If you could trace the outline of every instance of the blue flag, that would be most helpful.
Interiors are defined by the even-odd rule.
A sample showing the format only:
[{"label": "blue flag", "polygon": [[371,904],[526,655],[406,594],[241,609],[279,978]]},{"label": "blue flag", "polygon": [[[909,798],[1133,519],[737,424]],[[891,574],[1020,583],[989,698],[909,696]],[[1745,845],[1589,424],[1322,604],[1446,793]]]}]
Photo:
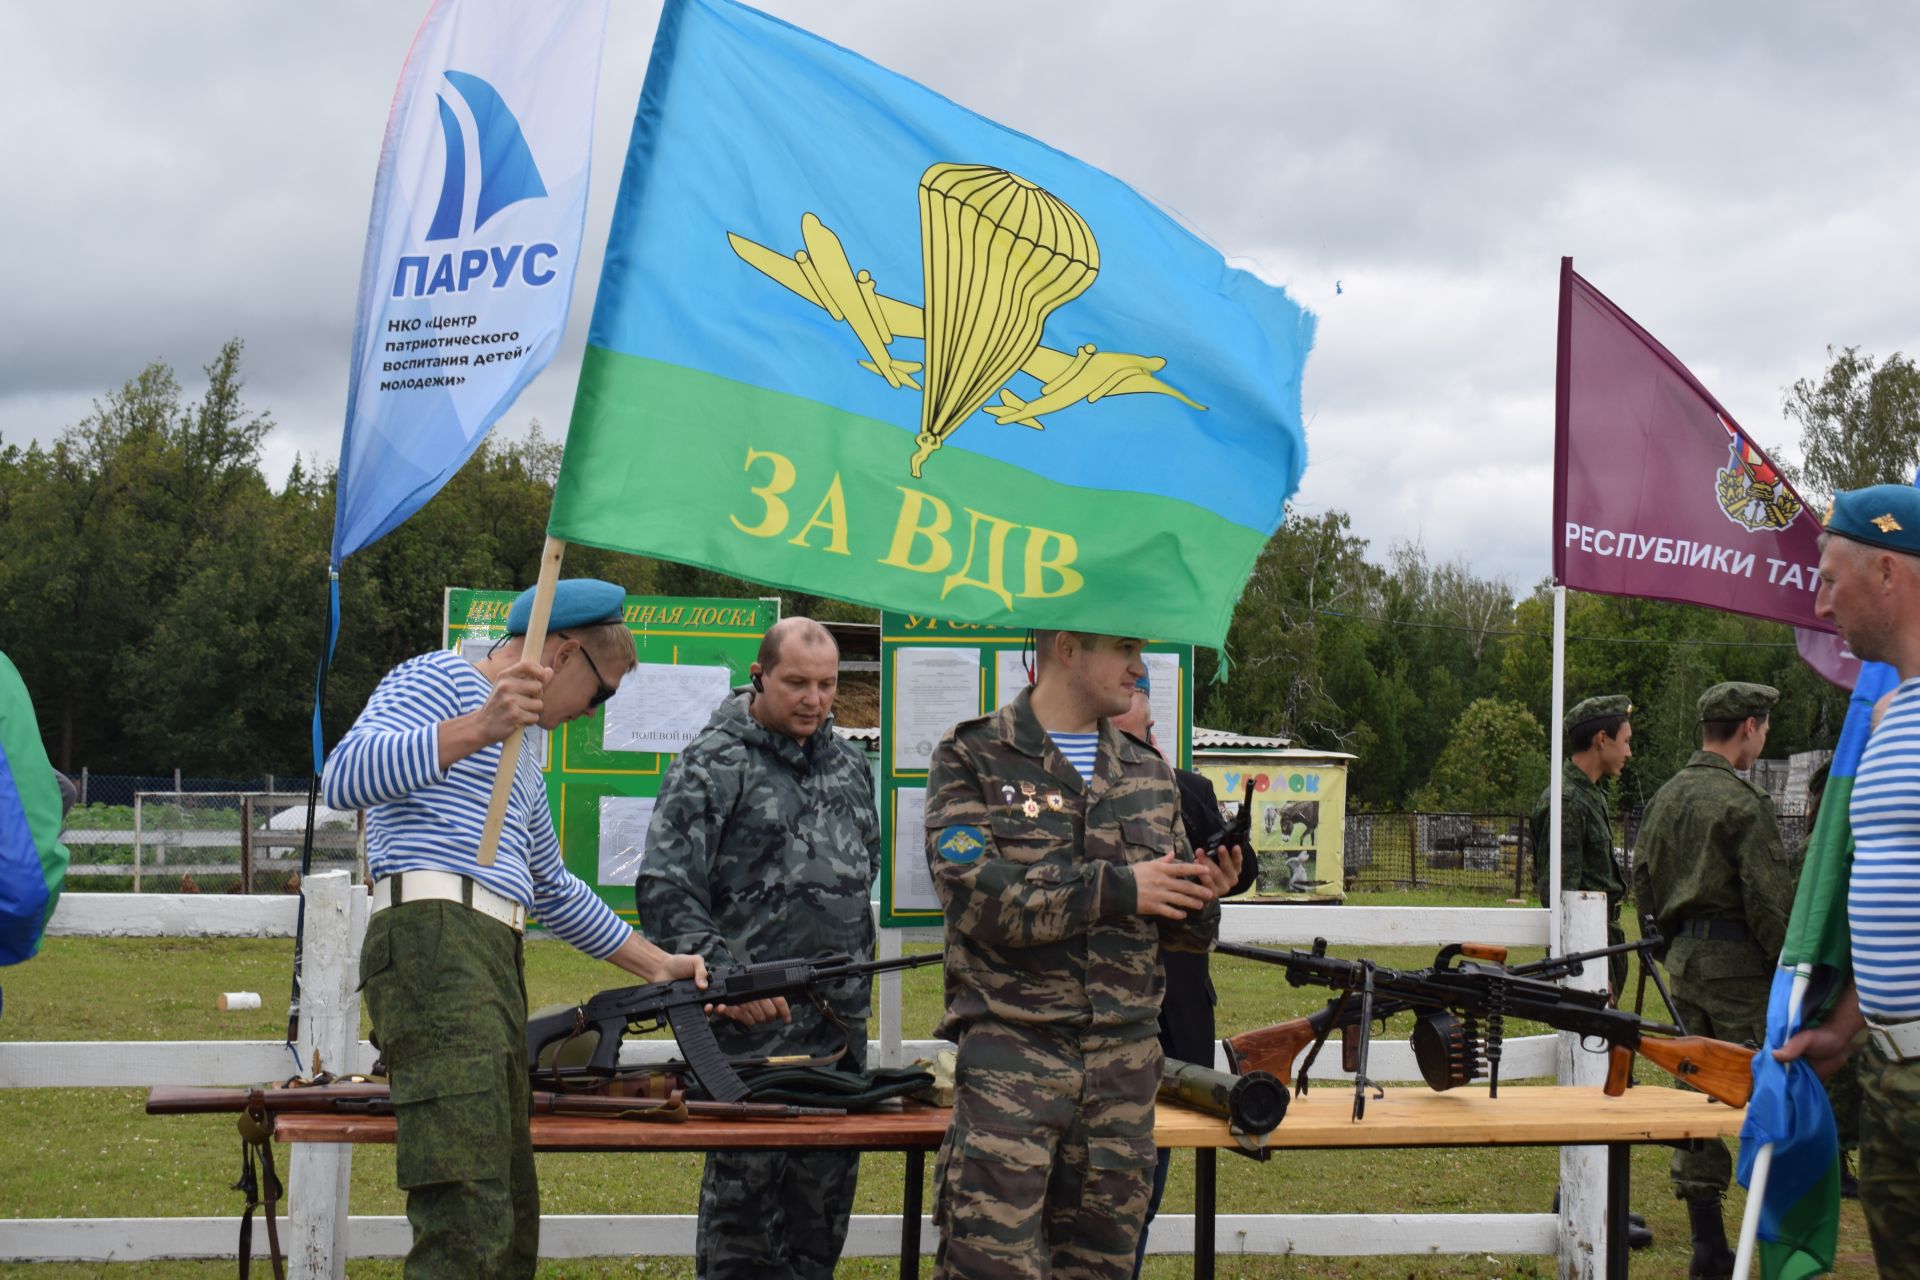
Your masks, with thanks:
[{"label": "blue flag", "polygon": [[567,319],[586,208],[592,117],[608,0],[436,0],[405,61],[382,146],[360,286],[331,554],[333,567],[394,528],[429,500],[476,449],[489,427],[554,355]]},{"label": "blue flag", "polygon": [[619,193],[549,531],[558,538],[697,564],[766,583],[954,621],[1141,634],[1218,646],[1253,563],[1280,521],[1306,461],[1299,392],[1315,320],[1284,292],[1244,271],[1125,183],[811,34],[728,0],[667,0]]}]

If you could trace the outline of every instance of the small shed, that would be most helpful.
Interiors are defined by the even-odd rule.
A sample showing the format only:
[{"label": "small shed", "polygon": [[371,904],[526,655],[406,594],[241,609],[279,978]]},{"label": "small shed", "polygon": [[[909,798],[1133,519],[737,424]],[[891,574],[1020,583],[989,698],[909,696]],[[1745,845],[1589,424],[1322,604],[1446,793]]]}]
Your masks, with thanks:
[{"label": "small shed", "polygon": [[1294,747],[1288,738],[1239,734],[1194,726],[1194,768],[1211,782],[1224,811],[1236,817],[1249,783],[1253,785],[1252,843],[1261,865],[1254,895],[1294,902],[1337,902],[1344,898],[1344,837],[1347,770],[1354,754]]}]

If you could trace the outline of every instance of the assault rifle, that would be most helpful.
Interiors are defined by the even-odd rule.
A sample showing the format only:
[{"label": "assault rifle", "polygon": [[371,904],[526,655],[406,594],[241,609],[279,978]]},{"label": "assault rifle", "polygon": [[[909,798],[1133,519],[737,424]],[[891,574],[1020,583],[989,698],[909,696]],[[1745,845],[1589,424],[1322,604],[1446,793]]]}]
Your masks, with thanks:
[{"label": "assault rifle", "polygon": [[[387,1084],[374,1081],[263,1088],[221,1088],[165,1086],[150,1087],[146,1114],[161,1115],[231,1112],[252,1115],[262,1124],[264,1116],[282,1113],[388,1115],[395,1113]],[[678,1092],[666,1098],[622,1097],[578,1093],[533,1091],[530,1112],[535,1115],[575,1115],[676,1123],[697,1115],[721,1119],[755,1119],[845,1115],[844,1109],[804,1107],[765,1103],[688,1101]]]},{"label": "assault rifle", "polygon": [[1328,958],[1323,937],[1306,953],[1218,942],[1218,952],[1285,967],[1289,985],[1330,987],[1341,993],[1315,1014],[1223,1042],[1234,1070],[1265,1070],[1284,1077],[1292,1074],[1293,1058],[1302,1047],[1310,1050],[1298,1073],[1297,1092],[1305,1093],[1313,1060],[1333,1030],[1343,1032],[1343,1067],[1355,1075],[1354,1120],[1362,1118],[1368,1088],[1377,1088],[1366,1072],[1371,1025],[1406,1010],[1419,1013],[1411,1040],[1424,1081],[1439,1092],[1486,1076],[1496,1097],[1506,1017],[1531,1020],[1602,1044],[1611,1057],[1604,1092],[1617,1097],[1629,1084],[1636,1052],[1714,1099],[1744,1107],[1751,1091],[1751,1049],[1703,1037],[1608,1006],[1606,992],[1565,988],[1553,980],[1579,972],[1584,962],[1651,945],[1634,942],[1509,968],[1503,948],[1461,942],[1441,948],[1431,969],[1400,971],[1367,961]]},{"label": "assault rifle", "polygon": [[616,1074],[623,1033],[669,1027],[694,1078],[716,1102],[737,1103],[751,1092],[719,1046],[705,1010],[712,1005],[736,1006],[763,999],[798,997],[810,994],[821,984],[941,962],[940,952],[888,960],[856,961],[849,956],[830,954],[811,959],[780,960],[749,965],[712,967],[704,990],[688,978],[600,992],[581,1005],[528,1019],[527,1055],[530,1066],[539,1063],[543,1052],[578,1037],[593,1035],[594,1044],[583,1074],[609,1080]]}]

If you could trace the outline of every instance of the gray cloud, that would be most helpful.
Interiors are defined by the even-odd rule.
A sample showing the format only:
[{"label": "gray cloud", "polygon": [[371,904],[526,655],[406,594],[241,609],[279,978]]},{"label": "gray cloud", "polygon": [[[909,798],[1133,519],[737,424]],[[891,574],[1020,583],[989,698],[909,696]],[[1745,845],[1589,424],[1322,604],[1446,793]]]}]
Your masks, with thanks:
[{"label": "gray cloud", "polygon": [[[1306,387],[1311,458],[1299,505],[1345,508],[1375,545],[1421,536],[1432,553],[1525,583],[1546,571],[1549,535],[1554,291],[1561,254],[1669,345],[1762,442],[1786,442],[1780,391],[1822,367],[1826,343],[1917,351],[1920,262],[1910,231],[1920,180],[1907,158],[1920,125],[1920,88],[1905,65],[1920,29],[1910,6],[1346,4],[1241,2],[1175,7],[1132,0],[907,5],[897,0],[776,0],[771,10],[1120,176],[1180,215],[1224,252],[1288,287],[1323,320]],[[188,381],[228,335],[246,339],[250,398],[282,424],[269,442],[268,469],[337,452],[353,309],[374,166],[395,78],[423,6],[360,3],[309,11],[233,3],[0,8],[0,153],[12,198],[0,204],[9,334],[0,347],[0,437],[48,439],[150,359],[167,359]],[[504,420],[565,425],[626,138],[652,38],[657,3],[615,4],[602,69],[594,193],[569,343]]]}]

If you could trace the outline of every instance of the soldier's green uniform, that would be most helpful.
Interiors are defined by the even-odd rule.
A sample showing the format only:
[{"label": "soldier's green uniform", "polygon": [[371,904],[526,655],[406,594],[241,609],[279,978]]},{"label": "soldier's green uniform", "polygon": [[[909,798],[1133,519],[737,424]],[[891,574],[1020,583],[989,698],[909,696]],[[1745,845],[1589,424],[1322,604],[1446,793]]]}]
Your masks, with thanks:
[{"label": "soldier's green uniform", "polygon": [[[1627,883],[1613,857],[1613,823],[1607,819],[1607,794],[1570,759],[1560,766],[1560,893],[1603,893],[1607,895],[1607,945],[1612,946],[1628,939],[1620,927],[1620,903],[1627,895]],[[1553,800],[1553,787],[1542,789],[1526,824],[1533,839],[1533,885],[1543,907],[1548,904],[1547,880],[1551,879]],[[1633,702],[1617,694],[1576,702],[1561,725],[1568,735],[1589,721],[1633,714]],[[1615,996],[1627,986],[1627,957],[1620,955],[1606,958]]]},{"label": "soldier's green uniform", "polygon": [[1189,860],[1173,776],[1161,758],[1102,721],[1092,780],[1086,783],[1039,725],[1025,690],[999,712],[955,726],[932,755],[925,815],[928,857],[946,920],[946,1015],[937,1032],[959,1042],[953,1122],[936,1170],[935,1218],[942,1232],[935,1275],[980,1280],[1131,1276],[1154,1168],[1153,1103],[1162,1065],[1156,1026],[1164,982],[1159,948],[1205,951],[1217,931],[1218,905],[1179,921],[1139,916],[1132,864],[1173,852]]},{"label": "soldier's green uniform", "polygon": [[[1771,800],[1764,790],[1740,777],[1723,756],[1701,749],[1650,801],[1636,843],[1633,873],[1634,894],[1642,910],[1654,914],[1664,939],[1673,998],[1690,1032],[1736,1043],[1764,1044],[1768,997],[1793,900],[1793,885]],[[1715,1138],[1696,1151],[1677,1150],[1670,1166],[1677,1198],[1716,1201],[1728,1188],[1733,1165],[1724,1142]],[[1701,698],[1702,720],[1735,719],[1767,711],[1778,693],[1764,685],[1716,685]]]},{"label": "soldier's green uniform", "polygon": [[[750,695],[742,691],[724,703],[663,778],[636,884],[636,906],[643,931],[663,949],[700,952],[711,964],[752,963],[833,951],[861,958],[871,955],[874,938],[869,892],[879,866],[880,838],[870,772],[860,748],[833,736],[831,718],[803,743],[760,724],[748,711]],[[696,1266],[702,1278],[831,1277],[844,1241],[855,1190],[859,1154],[831,1151],[808,1153],[710,1153],[702,1180]],[[870,987],[864,977],[824,993],[833,1020],[805,1001],[791,1001],[792,1022],[746,1027],[716,1019],[716,1038],[729,1056],[832,1055],[847,1049],[844,1066],[864,1069]]]}]

